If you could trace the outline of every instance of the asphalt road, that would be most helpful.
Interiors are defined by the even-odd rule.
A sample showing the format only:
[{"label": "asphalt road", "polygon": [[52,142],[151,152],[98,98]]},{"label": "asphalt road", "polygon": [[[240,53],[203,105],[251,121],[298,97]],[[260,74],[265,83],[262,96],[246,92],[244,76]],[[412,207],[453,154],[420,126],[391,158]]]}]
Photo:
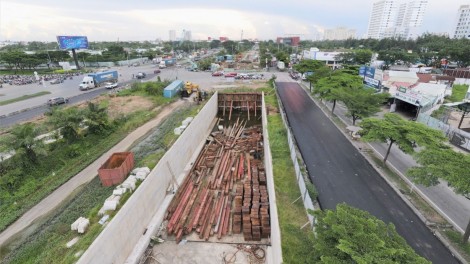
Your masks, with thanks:
[{"label": "asphalt road", "polygon": [[289,123],[293,131],[300,150],[305,161],[309,175],[319,194],[319,199],[322,209],[335,209],[337,204],[344,203],[368,212],[386,223],[393,223],[397,231],[417,253],[433,263],[459,263],[444,246],[429,230],[406,204],[365,159],[350,143],[306,94],[298,84],[293,82],[279,82],[277,85],[280,96],[285,108]]},{"label": "asphalt road", "polygon": [[[48,81],[45,88],[37,83],[19,86],[4,84],[0,91],[1,96],[0,101],[7,100],[20,97],[24,95],[34,94],[43,91],[48,91],[52,93],[41,96],[13,103],[1,106],[0,107],[0,115],[7,115],[10,113],[34,106],[37,106],[45,103],[50,97],[69,97],[85,93],[84,91],[80,91],[78,87],[83,78],[86,74],[74,76],[72,80],[67,79],[63,83],[51,85]],[[154,70],[158,69],[158,65],[153,64],[149,62],[136,67],[129,67],[125,66],[117,67],[111,67],[111,70],[117,70],[119,75],[119,84],[121,85],[132,80],[132,74],[136,75],[139,72],[143,72],[147,74],[147,80],[154,76]],[[159,74],[164,78],[170,77],[175,78],[174,67],[171,67],[159,70],[163,71]],[[213,54],[215,50],[209,50],[207,54],[201,56],[201,59],[215,55]],[[180,62],[182,65],[187,63],[185,60]],[[182,72],[183,70],[178,70]]]},{"label": "asphalt road", "polygon": [[[416,185],[415,188],[417,189],[433,203],[436,209],[441,215],[445,215],[449,222],[462,232],[464,231],[470,218],[470,200],[460,195],[455,194],[451,188],[447,186],[447,182],[441,180],[441,183],[435,186],[427,187],[420,185]],[[393,145],[387,161],[390,166],[394,166],[402,175],[406,175],[406,171],[410,168],[418,165],[414,160],[412,156],[404,153],[395,145]],[[344,115],[347,109],[340,103],[338,103],[335,109],[335,114],[339,116],[347,125],[352,125],[352,120]],[[371,142],[370,144],[383,158],[389,145],[383,143]],[[332,105],[330,102],[325,104],[331,109]],[[457,147],[453,147],[458,151]]]}]

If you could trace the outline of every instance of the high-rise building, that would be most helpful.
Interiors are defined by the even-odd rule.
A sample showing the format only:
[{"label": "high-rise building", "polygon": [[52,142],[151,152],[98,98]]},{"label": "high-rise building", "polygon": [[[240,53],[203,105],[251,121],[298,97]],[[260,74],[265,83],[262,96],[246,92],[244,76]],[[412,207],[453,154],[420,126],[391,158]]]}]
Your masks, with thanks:
[{"label": "high-rise building", "polygon": [[176,41],[176,31],[174,30],[170,30],[169,33],[169,40],[172,41]]},{"label": "high-rise building", "polygon": [[318,33],[319,34],[313,34],[312,37],[312,41],[319,41],[323,40],[323,38],[322,34]]},{"label": "high-rise building", "polygon": [[192,39],[191,31],[185,31],[185,34],[184,39],[189,41],[193,40]]},{"label": "high-rise building", "polygon": [[370,17],[367,33],[367,38],[382,39],[384,36],[384,31],[386,28],[394,26],[397,13],[398,6],[397,5],[397,1],[393,0],[385,0],[374,3]]},{"label": "high-rise building", "polygon": [[344,40],[350,38],[355,38],[356,36],[356,30],[354,29],[349,29],[345,26],[338,26],[333,29],[330,29],[324,30],[324,33],[323,40]]},{"label": "high-rise building", "polygon": [[416,0],[400,4],[399,8],[397,8],[397,1],[385,1],[374,3],[368,30],[368,37],[379,39],[385,38],[398,37],[409,39],[415,39],[420,35],[422,22],[426,11],[428,0]]},{"label": "high-rise building", "polygon": [[454,26],[452,31],[451,32],[452,38],[470,38],[470,5],[461,5],[458,11],[454,22]]},{"label": "high-rise building", "polygon": [[[422,22],[425,14],[428,1],[426,0],[419,0],[417,1],[411,1],[400,5],[395,26],[391,30],[390,28],[386,29],[387,32],[384,37],[401,37],[407,39],[416,39],[420,35]],[[392,34],[392,36],[389,35]]]}]

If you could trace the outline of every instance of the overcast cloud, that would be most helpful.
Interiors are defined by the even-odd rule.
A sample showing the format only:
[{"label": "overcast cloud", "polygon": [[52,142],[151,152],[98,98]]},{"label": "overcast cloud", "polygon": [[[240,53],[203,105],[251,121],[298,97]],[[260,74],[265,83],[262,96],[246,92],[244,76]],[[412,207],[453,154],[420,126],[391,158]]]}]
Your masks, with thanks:
[{"label": "overcast cloud", "polygon": [[[193,39],[217,38],[223,36],[233,39],[240,39],[242,29],[244,38],[272,39],[287,34],[305,34],[300,37],[305,40],[317,33],[335,26],[346,26],[357,30],[358,38],[366,32],[372,5],[376,0],[353,1],[349,0],[316,0],[282,1],[278,0],[266,1],[230,1],[186,0],[182,1],[128,0],[94,0],[68,1],[46,0],[0,0],[0,40],[55,41],[56,35],[86,35],[92,41],[135,40],[149,40],[159,38],[167,41],[169,37],[168,31],[174,29],[180,38],[183,29],[192,31]],[[450,32],[459,5],[470,3],[462,0],[449,0],[445,1],[429,0],[428,8],[423,23],[422,32]]]}]

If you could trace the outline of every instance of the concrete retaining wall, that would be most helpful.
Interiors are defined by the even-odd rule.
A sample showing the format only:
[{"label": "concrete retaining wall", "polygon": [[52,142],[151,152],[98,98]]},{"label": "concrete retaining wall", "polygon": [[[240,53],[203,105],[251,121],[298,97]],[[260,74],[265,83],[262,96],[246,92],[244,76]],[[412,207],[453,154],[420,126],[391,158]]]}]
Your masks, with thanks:
[{"label": "concrete retaining wall", "polygon": [[265,102],[263,92],[262,105],[262,118],[263,134],[264,142],[263,140],[264,150],[264,159],[267,182],[267,186],[269,195],[270,210],[271,228],[271,247],[269,247],[267,253],[267,257],[268,263],[278,264],[283,262],[282,257],[281,240],[281,236],[277,210],[276,199],[274,184],[272,158],[270,149],[268,129],[268,123]]},{"label": "concrete retaining wall", "polygon": [[171,148],[162,158],[146,179],[135,192],[83,255],[77,263],[79,264],[90,263],[124,263],[138,241],[146,230],[152,218],[162,203],[166,195],[166,191],[171,180],[171,176],[167,163],[169,163],[176,178],[181,173],[200,144],[204,139],[212,121],[215,117],[217,113],[217,94],[216,92]]}]

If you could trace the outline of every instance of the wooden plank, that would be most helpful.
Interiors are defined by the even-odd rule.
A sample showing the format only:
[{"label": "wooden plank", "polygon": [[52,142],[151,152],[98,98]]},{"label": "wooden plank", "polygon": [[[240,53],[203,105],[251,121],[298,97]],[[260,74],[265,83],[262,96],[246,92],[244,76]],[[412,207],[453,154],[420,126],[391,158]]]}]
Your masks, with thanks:
[{"label": "wooden plank", "polygon": [[231,120],[232,109],[233,107],[233,101],[232,99],[230,109],[229,120]]},{"label": "wooden plank", "polygon": [[250,119],[249,106],[249,101],[246,101],[247,103],[248,117],[248,122]]}]

